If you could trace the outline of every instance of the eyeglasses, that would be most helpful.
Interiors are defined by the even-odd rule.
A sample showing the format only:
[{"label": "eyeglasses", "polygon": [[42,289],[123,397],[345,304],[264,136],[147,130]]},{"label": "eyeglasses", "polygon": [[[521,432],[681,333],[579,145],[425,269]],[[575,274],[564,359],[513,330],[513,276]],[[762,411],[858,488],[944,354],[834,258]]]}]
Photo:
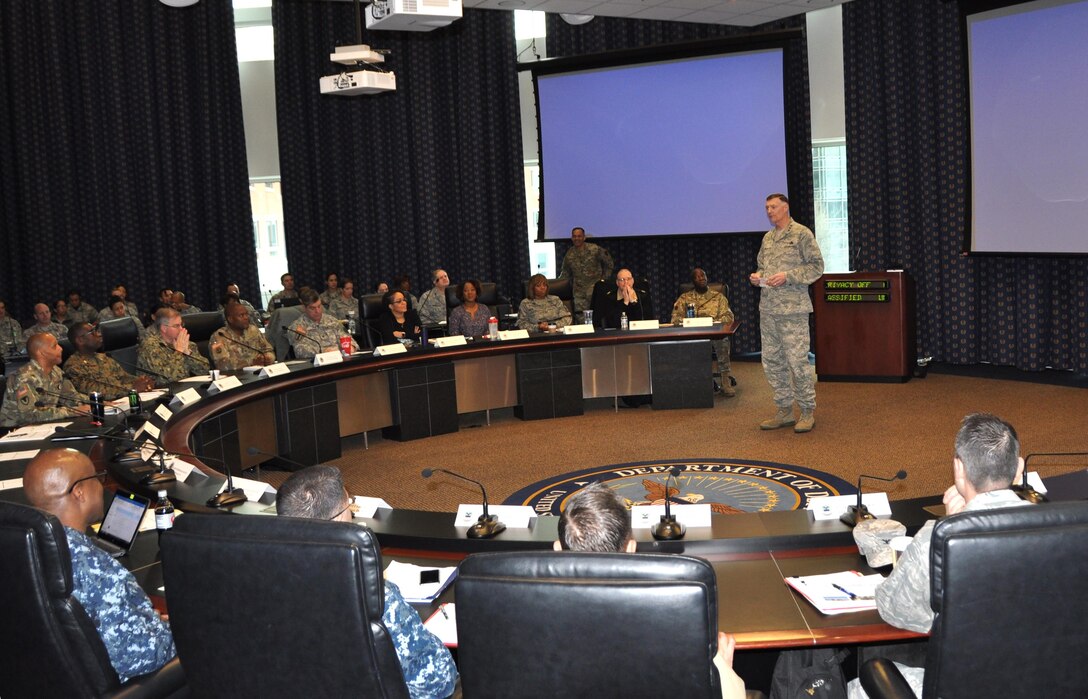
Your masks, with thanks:
[{"label": "eyeglasses", "polygon": [[95,473],[93,475],[78,479],[72,483],[64,495],[71,495],[76,485],[82,482],[93,479],[98,479],[103,483],[107,475],[107,471],[103,470]]},{"label": "eyeglasses", "polygon": [[349,497],[345,506],[334,515],[328,519],[330,521],[334,521],[338,520],[341,515],[346,511],[352,508],[354,501]]}]

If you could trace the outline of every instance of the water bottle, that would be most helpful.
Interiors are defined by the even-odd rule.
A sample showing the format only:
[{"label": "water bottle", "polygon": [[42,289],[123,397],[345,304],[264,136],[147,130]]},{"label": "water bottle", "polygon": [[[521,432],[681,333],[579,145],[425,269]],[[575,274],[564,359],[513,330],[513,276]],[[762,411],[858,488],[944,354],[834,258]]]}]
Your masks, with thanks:
[{"label": "water bottle", "polygon": [[175,511],[173,506],[167,496],[167,491],[163,489],[157,490],[158,499],[154,508],[155,525],[159,538],[166,531],[173,527]]},{"label": "water bottle", "polygon": [[622,311],[620,319],[620,331],[627,331],[629,328],[629,324],[627,314]]},{"label": "water bottle", "polygon": [[347,331],[350,336],[354,337],[357,333],[357,327],[355,315],[355,311],[349,311],[347,319]]},{"label": "water bottle", "polygon": [[488,323],[488,333],[491,341],[495,341],[499,340],[499,329],[497,317],[491,316]]},{"label": "water bottle", "polygon": [[695,311],[695,307],[694,303],[688,303],[686,306],[686,318],[696,318]]}]

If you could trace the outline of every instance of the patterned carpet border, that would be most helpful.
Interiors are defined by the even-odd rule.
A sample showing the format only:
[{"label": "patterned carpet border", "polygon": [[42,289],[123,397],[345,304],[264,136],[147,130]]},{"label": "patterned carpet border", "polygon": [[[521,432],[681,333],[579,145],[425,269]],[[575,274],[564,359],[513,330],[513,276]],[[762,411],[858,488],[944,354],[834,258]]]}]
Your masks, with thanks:
[{"label": "patterned carpet border", "polygon": [[681,467],[681,473],[670,486],[670,500],[674,503],[710,503],[713,512],[723,514],[800,510],[813,498],[857,493],[855,487],[843,479],[806,467],[771,462],[732,459],[676,460],[636,462],[597,467],[555,476],[523,488],[506,499],[503,504],[531,506],[540,516],[559,516],[569,497],[592,482],[604,482],[617,491],[629,505],[664,504],[666,472],[674,465]]}]

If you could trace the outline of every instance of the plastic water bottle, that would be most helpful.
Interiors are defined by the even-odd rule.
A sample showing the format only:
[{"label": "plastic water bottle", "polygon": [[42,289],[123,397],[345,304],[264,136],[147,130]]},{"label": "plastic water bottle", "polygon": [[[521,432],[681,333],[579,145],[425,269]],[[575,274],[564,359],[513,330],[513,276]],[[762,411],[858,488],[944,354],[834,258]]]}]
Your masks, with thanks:
[{"label": "plastic water bottle", "polygon": [[175,510],[172,504],[168,498],[166,490],[157,490],[158,499],[154,508],[155,525],[159,538],[166,531],[172,528],[174,522]]},{"label": "plastic water bottle", "polygon": [[623,313],[622,311],[620,319],[620,331],[627,331],[629,328],[629,323],[627,315],[624,311]]},{"label": "plastic water bottle", "polygon": [[488,323],[488,331],[490,341],[495,341],[499,340],[499,326],[497,317],[491,316]]},{"label": "plastic water bottle", "polygon": [[350,336],[354,337],[357,333],[357,325],[354,311],[349,311],[347,319],[347,331]]}]

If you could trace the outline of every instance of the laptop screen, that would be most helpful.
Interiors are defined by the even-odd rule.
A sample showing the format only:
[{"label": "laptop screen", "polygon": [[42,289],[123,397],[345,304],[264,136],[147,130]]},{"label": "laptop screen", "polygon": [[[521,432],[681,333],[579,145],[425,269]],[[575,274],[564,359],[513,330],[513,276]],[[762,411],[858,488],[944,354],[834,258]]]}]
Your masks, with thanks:
[{"label": "laptop screen", "polygon": [[98,533],[99,537],[129,550],[139,530],[139,526],[145,512],[150,503],[148,499],[136,494],[118,490],[111,503]]}]

